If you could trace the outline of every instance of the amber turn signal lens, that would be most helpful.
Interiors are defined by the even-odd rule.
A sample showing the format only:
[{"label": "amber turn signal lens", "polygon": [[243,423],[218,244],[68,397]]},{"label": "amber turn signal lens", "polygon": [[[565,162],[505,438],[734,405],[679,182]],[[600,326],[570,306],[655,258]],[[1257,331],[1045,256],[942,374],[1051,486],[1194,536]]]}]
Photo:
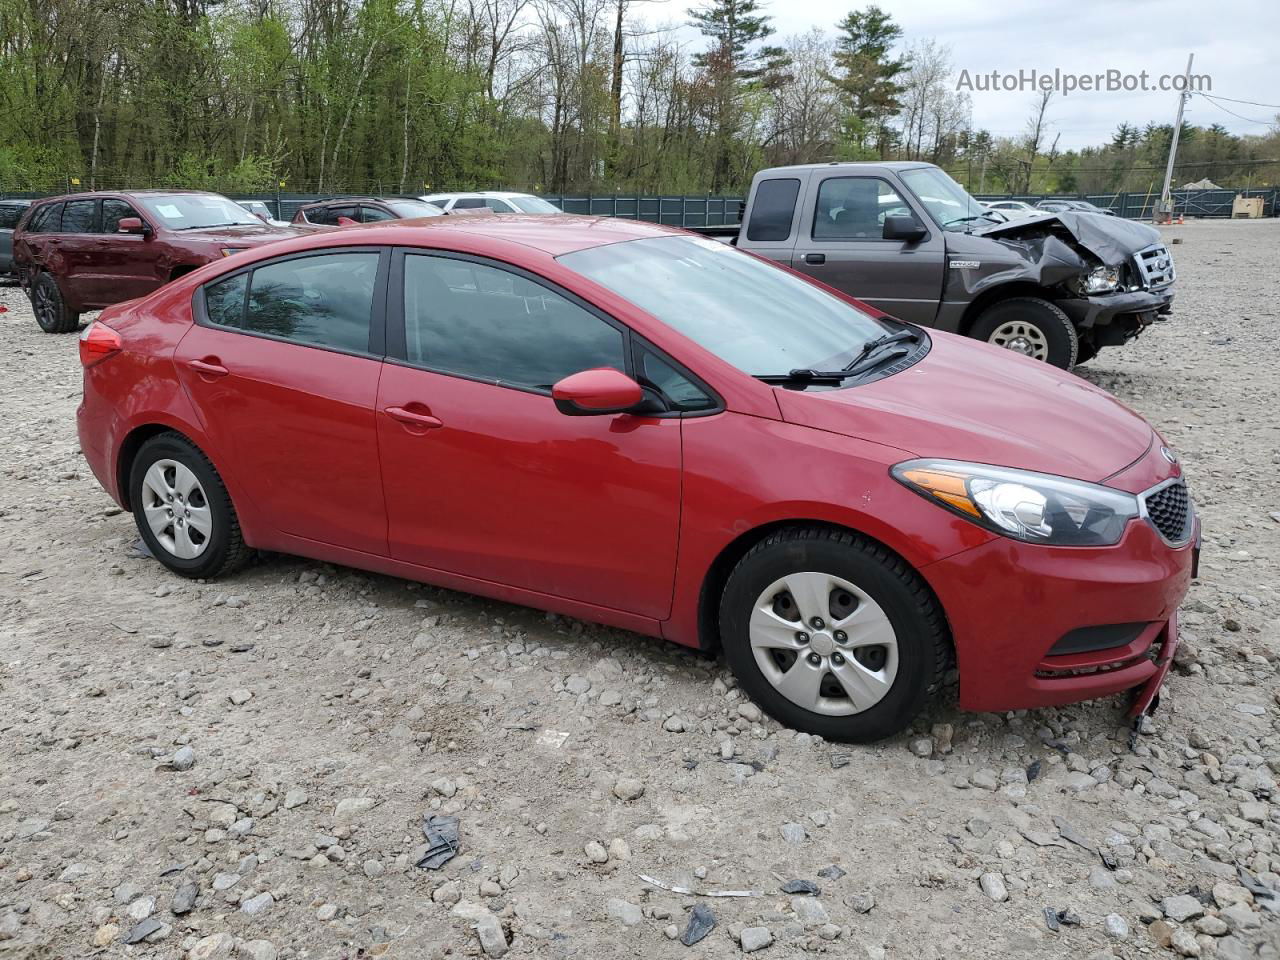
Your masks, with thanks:
[{"label": "amber turn signal lens", "polygon": [[943,502],[975,517],[982,518],[981,514],[968,495],[964,476],[932,470],[912,469],[901,474],[904,478]]}]

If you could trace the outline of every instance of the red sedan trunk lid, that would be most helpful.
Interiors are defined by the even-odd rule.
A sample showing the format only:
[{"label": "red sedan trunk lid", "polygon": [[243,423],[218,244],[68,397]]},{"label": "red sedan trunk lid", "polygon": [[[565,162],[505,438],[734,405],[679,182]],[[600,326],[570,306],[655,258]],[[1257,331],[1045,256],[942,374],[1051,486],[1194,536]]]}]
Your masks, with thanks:
[{"label": "red sedan trunk lid", "polygon": [[963,460],[1020,468],[1096,482],[1114,474],[1143,456],[1154,439],[1150,425],[1109,394],[1072,374],[965,338],[932,331],[933,346],[928,356],[905,371],[871,384],[826,391],[776,389],[781,412],[785,420],[908,450],[918,456]]}]

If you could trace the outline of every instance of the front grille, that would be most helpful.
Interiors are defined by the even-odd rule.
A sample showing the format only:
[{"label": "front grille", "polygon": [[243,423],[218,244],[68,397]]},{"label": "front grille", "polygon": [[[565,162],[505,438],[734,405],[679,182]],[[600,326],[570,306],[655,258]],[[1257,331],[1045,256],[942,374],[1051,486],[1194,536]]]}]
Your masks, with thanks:
[{"label": "front grille", "polygon": [[1172,258],[1166,246],[1159,243],[1139,251],[1133,257],[1143,288],[1154,289],[1166,286],[1174,282],[1176,274]]},{"label": "front grille", "polygon": [[1147,495],[1145,499],[1146,508],[1149,519],[1165,539],[1174,543],[1181,543],[1187,539],[1192,521],[1192,511],[1189,496],[1184,482],[1179,480]]}]

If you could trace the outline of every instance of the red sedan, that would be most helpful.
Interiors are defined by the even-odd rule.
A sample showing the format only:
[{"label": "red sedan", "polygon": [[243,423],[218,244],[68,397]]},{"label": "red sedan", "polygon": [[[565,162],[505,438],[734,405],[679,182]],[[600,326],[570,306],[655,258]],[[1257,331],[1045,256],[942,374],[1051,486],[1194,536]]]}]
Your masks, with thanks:
[{"label": "red sedan", "polygon": [[292,239],[208,265],[141,300],[107,310],[81,337],[85,398],[78,412],[81,447],[102,485],[135,516],[143,538],[165,566],[190,578],[230,573],[256,548],[301,555],[517,602],[724,653],[746,692],[781,722],[836,740],[872,741],[904,728],[957,666],[961,707],[990,711],[1058,704],[1134,689],[1138,708],[1154,697],[1177,643],[1176,610],[1191,580],[1198,526],[1176,458],[1146,422],[1105,393],[1063,372],[960,337],[902,324],[775,264],[682,231],[619,219],[489,217],[402,221]]}]

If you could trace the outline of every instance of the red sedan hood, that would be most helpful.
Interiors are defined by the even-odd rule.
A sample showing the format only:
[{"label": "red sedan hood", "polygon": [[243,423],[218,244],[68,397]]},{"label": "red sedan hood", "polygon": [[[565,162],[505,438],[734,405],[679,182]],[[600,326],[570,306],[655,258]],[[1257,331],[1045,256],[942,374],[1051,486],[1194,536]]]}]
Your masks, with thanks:
[{"label": "red sedan hood", "polygon": [[1097,482],[1133,463],[1147,451],[1155,435],[1148,423],[1109,394],[1072,375],[1044,364],[962,337],[931,331],[933,345],[928,356],[905,371],[872,384],[828,391],[776,390],[782,415],[788,421],[900,448],[917,456],[964,460],[1026,469]]}]

